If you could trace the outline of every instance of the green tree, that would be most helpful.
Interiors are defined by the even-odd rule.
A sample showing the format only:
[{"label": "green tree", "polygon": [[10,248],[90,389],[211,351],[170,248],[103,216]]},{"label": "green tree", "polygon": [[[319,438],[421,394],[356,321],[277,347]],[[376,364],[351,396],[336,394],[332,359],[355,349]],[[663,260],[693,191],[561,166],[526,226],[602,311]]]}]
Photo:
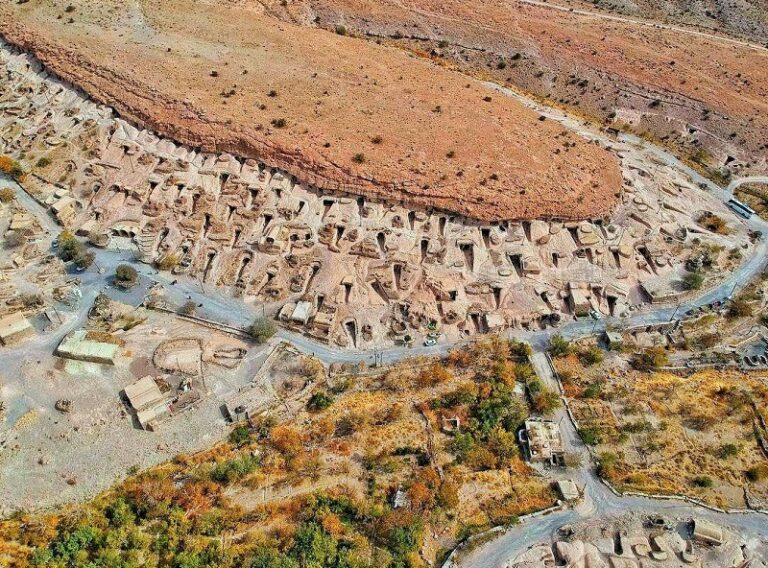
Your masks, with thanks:
[{"label": "green tree", "polygon": [[249,328],[248,332],[255,341],[260,344],[266,343],[267,341],[277,333],[277,327],[274,322],[263,317],[258,317]]},{"label": "green tree", "polygon": [[687,290],[698,290],[702,287],[704,279],[703,275],[697,272],[689,272],[684,275],[683,280],[684,285]]},{"label": "green tree", "polygon": [[665,366],[668,365],[669,361],[668,355],[664,348],[660,347],[651,347],[633,355],[630,361],[631,366],[635,369],[641,371],[653,371]]},{"label": "green tree", "polygon": [[551,338],[550,343],[550,348],[551,354],[555,357],[561,357],[570,354],[571,350],[571,345],[569,341],[564,338],[560,335],[556,335]]},{"label": "green tree", "polygon": [[85,254],[85,245],[77,239],[73,233],[68,230],[63,230],[58,237],[59,247],[59,257],[66,262],[72,261],[79,256]]},{"label": "green tree", "polygon": [[241,447],[249,443],[251,438],[250,431],[247,426],[243,425],[237,425],[230,433],[228,439],[230,443],[237,447]]},{"label": "green tree", "polygon": [[332,405],[334,401],[333,397],[327,393],[323,392],[317,392],[319,393],[314,393],[307,403],[307,409],[316,412],[321,411],[326,409]]},{"label": "green tree", "polygon": [[301,524],[294,537],[294,544],[291,550],[291,554],[299,563],[302,567],[311,568],[323,568],[335,565],[337,557],[337,541],[329,535],[315,521]]},{"label": "green tree", "polygon": [[92,265],[95,260],[95,253],[88,251],[82,251],[77,253],[73,260],[76,267],[80,269],[86,269]]},{"label": "green tree", "polygon": [[273,548],[266,546],[260,546],[253,552],[249,562],[250,568],[300,568],[299,564],[296,560],[285,555]]}]

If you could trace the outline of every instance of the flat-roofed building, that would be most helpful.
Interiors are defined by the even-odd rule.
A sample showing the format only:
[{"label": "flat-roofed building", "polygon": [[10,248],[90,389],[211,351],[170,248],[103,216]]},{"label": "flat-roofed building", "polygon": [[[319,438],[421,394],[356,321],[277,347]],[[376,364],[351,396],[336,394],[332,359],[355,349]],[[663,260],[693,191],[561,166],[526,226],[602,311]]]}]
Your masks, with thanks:
[{"label": "flat-roofed building", "polygon": [[564,450],[562,438],[558,423],[550,420],[536,419],[530,419],[525,422],[525,429],[520,434],[520,439],[527,450],[529,460],[534,463],[548,463],[554,465],[564,465]]},{"label": "flat-roofed building", "polygon": [[131,406],[136,413],[137,418],[143,429],[152,429],[152,424],[157,420],[169,414],[169,405],[168,398],[162,392],[154,378],[150,376],[146,376],[125,387],[124,392]]},{"label": "flat-roofed building", "polygon": [[0,344],[6,346],[11,345],[18,342],[34,333],[34,329],[27,318],[21,312],[17,312],[0,318]]}]

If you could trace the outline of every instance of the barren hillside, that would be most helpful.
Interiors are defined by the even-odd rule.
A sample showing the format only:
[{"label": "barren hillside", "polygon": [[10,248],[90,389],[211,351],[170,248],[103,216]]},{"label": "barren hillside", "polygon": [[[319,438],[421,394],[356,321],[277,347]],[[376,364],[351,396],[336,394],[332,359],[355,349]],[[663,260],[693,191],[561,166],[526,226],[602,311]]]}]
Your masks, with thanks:
[{"label": "barren hillside", "polygon": [[612,207],[621,181],[617,162],[610,154],[572,134],[475,81],[394,48],[282,20],[254,3],[159,2],[73,1],[69,6],[40,1],[2,6],[0,30],[9,41],[35,53],[46,66],[127,117],[187,144],[254,158],[285,169],[303,181],[320,187],[382,197],[422,206],[435,206],[484,220],[545,217],[580,218],[600,215]]},{"label": "barren hillside", "polygon": [[[381,41],[406,47],[471,74],[512,85],[583,114],[596,117],[659,139],[713,170],[727,165],[733,174],[742,171],[766,171],[767,148],[764,132],[768,124],[768,50],[688,28],[642,24],[605,13],[574,11],[542,3],[513,0],[492,0],[484,2],[464,2],[457,0],[306,0],[316,24],[332,29],[339,25]],[[302,18],[307,9],[291,4],[282,9],[286,18]],[[642,17],[651,18],[656,12],[644,11]]]}]

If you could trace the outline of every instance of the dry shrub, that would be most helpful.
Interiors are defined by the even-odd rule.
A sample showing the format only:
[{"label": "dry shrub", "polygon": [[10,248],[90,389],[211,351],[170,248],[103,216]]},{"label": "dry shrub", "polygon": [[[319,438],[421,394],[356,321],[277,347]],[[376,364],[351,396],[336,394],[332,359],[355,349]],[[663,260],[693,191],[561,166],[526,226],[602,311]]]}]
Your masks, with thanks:
[{"label": "dry shrub", "polygon": [[311,440],[316,443],[326,443],[331,439],[336,429],[336,421],[332,416],[328,415],[323,417],[316,421],[310,426],[309,435]]},{"label": "dry shrub", "polygon": [[335,439],[337,440],[332,440],[328,446],[328,449],[332,452],[340,456],[348,456],[352,455],[353,447],[348,440],[341,440]]},{"label": "dry shrub", "polygon": [[435,362],[430,366],[422,370],[417,377],[416,382],[417,386],[421,388],[432,387],[450,380],[453,378],[453,374],[439,362]]},{"label": "dry shrub", "polygon": [[270,444],[278,451],[285,455],[295,455],[302,451],[304,444],[304,436],[294,428],[286,425],[281,425],[272,429],[269,436]]},{"label": "dry shrub", "polygon": [[345,526],[336,514],[329,512],[322,517],[321,524],[326,532],[335,538],[341,537],[345,530]]}]

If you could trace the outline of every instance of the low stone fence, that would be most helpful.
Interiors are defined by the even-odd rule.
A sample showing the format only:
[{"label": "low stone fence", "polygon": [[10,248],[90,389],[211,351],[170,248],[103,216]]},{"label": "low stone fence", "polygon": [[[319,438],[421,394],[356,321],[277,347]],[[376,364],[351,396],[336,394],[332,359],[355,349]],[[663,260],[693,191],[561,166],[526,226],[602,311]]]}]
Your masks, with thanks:
[{"label": "low stone fence", "polygon": [[152,310],[172,315],[178,318],[210,328],[227,334],[236,336],[247,339],[253,339],[249,333],[244,329],[203,318],[198,316],[181,314],[174,310],[155,304],[145,304],[145,308]]}]

